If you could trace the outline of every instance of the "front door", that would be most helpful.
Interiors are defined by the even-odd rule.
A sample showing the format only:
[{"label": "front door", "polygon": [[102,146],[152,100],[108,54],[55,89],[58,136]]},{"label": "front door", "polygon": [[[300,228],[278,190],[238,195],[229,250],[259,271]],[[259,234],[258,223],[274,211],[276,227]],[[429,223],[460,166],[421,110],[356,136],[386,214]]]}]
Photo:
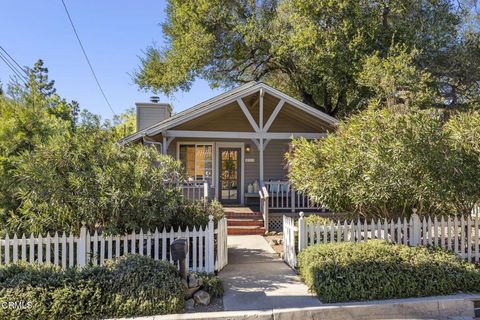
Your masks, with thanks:
[{"label": "front door", "polygon": [[219,194],[220,202],[224,204],[236,204],[240,203],[241,191],[241,148],[219,148]]}]

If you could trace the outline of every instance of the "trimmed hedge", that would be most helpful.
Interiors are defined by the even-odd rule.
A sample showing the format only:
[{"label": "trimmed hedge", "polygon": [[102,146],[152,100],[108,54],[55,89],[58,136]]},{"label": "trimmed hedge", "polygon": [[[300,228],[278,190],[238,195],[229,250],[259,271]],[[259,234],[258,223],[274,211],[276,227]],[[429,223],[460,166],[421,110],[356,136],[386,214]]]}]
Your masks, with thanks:
[{"label": "trimmed hedge", "polygon": [[[0,319],[37,319],[97,319],[109,317],[146,316],[148,315],[176,313],[182,311],[184,300],[184,287],[180,277],[175,267],[164,261],[155,261],[149,257],[133,255],[122,257],[114,261],[108,261],[105,266],[91,266],[80,270],[76,269],[63,270],[56,266],[19,263],[0,267]],[[20,305],[20,307],[8,306],[12,302]]]},{"label": "trimmed hedge", "polygon": [[392,244],[378,240],[372,240],[367,242],[357,243],[350,242],[338,243],[320,244],[308,247],[299,254],[298,263],[301,277],[314,293],[325,303],[429,296],[452,294],[460,292],[480,292],[480,273],[473,264],[459,260],[451,253],[437,249]]}]

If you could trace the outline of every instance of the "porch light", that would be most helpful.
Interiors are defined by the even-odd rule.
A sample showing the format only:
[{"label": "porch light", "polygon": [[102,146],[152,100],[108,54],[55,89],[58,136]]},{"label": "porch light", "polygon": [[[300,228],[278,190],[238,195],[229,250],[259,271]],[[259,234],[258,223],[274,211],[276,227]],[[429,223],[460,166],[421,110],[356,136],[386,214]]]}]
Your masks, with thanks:
[{"label": "porch light", "polygon": [[250,153],[251,152],[251,148],[250,145],[246,145],[245,147],[245,151],[246,153]]}]

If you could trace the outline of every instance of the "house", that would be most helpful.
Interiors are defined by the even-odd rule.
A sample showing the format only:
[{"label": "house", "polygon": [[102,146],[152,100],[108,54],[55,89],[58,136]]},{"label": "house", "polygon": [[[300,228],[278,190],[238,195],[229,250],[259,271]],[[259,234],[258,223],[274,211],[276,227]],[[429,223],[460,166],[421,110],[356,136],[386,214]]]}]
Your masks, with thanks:
[{"label": "house", "polygon": [[[288,180],[288,169],[285,159],[285,153],[289,151],[291,137],[304,137],[308,139],[318,139],[326,136],[327,132],[334,130],[337,123],[336,119],[283,93],[268,85],[260,82],[252,82],[224,93],[174,115],[169,104],[159,103],[157,98],[148,103],[137,103],[137,132],[123,139],[123,143],[139,142],[156,145],[160,152],[171,155],[183,163],[193,186],[200,188],[226,206],[262,205],[261,210],[265,216],[264,200],[270,211],[293,212],[315,207],[306,196],[292,189]],[[281,215],[276,219],[270,219],[270,227],[278,227],[281,222]]]}]

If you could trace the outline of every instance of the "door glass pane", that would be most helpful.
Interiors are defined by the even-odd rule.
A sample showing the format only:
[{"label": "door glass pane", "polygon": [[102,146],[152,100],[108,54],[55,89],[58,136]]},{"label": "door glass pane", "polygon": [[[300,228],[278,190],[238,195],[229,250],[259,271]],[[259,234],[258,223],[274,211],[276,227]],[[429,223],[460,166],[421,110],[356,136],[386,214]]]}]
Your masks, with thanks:
[{"label": "door glass pane", "polygon": [[238,179],[239,159],[239,154],[238,150],[226,149],[222,149],[220,153],[220,172],[219,176],[220,178],[221,196],[221,200],[233,201],[237,201],[239,193],[238,187],[239,183]]}]

